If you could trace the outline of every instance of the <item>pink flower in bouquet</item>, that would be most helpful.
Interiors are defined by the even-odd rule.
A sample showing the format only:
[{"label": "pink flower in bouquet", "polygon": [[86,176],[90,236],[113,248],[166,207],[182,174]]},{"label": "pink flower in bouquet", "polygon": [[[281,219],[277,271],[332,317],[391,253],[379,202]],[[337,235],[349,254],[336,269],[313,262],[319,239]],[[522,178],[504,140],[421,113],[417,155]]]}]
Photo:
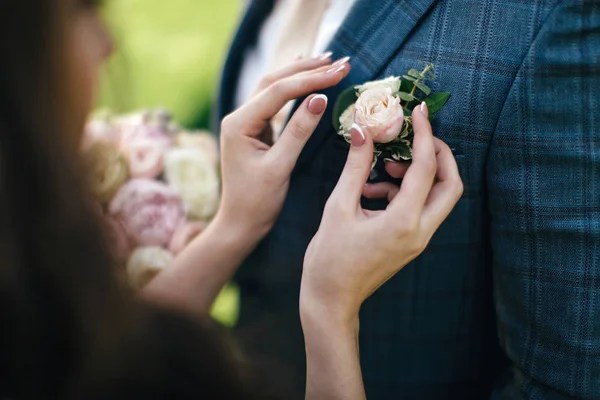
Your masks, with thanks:
[{"label": "pink flower in bouquet", "polygon": [[400,102],[400,98],[393,95],[392,87],[384,86],[376,86],[371,89],[368,89],[361,93],[355,105],[355,110],[354,121],[363,129],[364,133],[369,135],[376,143],[389,143],[398,137],[401,132],[404,121],[404,112]]},{"label": "pink flower in bouquet", "polygon": [[160,247],[151,246],[149,247],[140,247],[133,251],[128,260],[126,270],[129,283],[136,289],[141,289],[147,285],[157,274],[169,266],[173,259],[173,255],[168,251]]},{"label": "pink flower in bouquet", "polygon": [[129,166],[129,171],[132,177],[137,178],[145,178],[152,179],[158,176],[162,172],[164,165],[164,154],[171,144],[171,138],[160,130],[155,127],[148,125],[141,125],[134,129],[126,130],[121,140],[121,150],[128,160]]},{"label": "pink flower in bouquet", "polygon": [[175,232],[185,221],[186,213],[181,199],[175,190],[161,182],[143,179],[132,179],[119,190],[110,204],[109,209],[110,214],[122,221],[129,236],[137,245],[150,246],[168,246]]},{"label": "pink flower in bouquet", "polygon": [[190,221],[180,227],[175,233],[171,241],[169,246],[169,250],[175,255],[177,255],[183,251],[193,239],[203,232],[206,227],[206,223],[202,221]]}]

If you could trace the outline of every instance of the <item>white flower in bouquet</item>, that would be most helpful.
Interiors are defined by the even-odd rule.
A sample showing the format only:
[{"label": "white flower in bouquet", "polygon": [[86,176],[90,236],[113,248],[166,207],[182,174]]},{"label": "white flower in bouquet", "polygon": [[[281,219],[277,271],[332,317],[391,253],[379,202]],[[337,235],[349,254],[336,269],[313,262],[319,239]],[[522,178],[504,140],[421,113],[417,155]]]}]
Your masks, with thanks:
[{"label": "white flower in bouquet", "polygon": [[138,245],[147,246],[168,246],[175,232],[185,221],[185,210],[181,198],[174,189],[161,182],[144,179],[132,179],[120,188],[109,206],[109,213],[114,217],[122,221],[129,237]]},{"label": "white flower in bouquet", "polygon": [[196,148],[176,148],[168,150],[165,156],[165,177],[168,183],[179,192],[191,218],[207,219],[213,216],[217,210],[220,197],[220,182],[216,167],[211,157],[206,154],[206,152]]},{"label": "white flower in bouquet", "polygon": [[175,144],[180,147],[185,148],[196,148],[204,151],[213,163],[217,165],[219,161],[219,150],[216,138],[210,132],[204,131],[196,131],[194,132],[181,132],[175,136]]},{"label": "white flower in bouquet", "polygon": [[84,134],[82,138],[82,149],[86,150],[87,149],[97,142],[105,142],[117,147],[119,146],[120,138],[120,132],[106,119],[92,119],[85,125]]},{"label": "white flower in bouquet", "polygon": [[100,203],[105,204],[109,202],[122,185],[128,179],[128,167],[126,161],[114,145],[103,141],[98,141],[93,143],[86,149],[83,152],[84,159],[87,163],[88,180],[90,189],[93,195]]},{"label": "white flower in bouquet", "polygon": [[149,247],[140,247],[134,250],[127,261],[126,272],[130,285],[136,289],[142,289],[160,272],[168,267],[173,260],[173,255],[164,248],[155,246]]}]

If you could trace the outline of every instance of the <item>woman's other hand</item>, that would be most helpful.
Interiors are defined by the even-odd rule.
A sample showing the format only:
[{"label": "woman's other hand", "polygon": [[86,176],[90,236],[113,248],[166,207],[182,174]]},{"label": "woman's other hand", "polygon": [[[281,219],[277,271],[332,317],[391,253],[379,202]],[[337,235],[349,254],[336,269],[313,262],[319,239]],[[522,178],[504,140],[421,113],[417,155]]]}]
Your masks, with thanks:
[{"label": "woman's other hand", "polygon": [[[434,233],[449,214],[463,193],[463,186],[454,157],[449,147],[440,140],[433,137],[431,126],[427,118],[427,108],[415,107],[413,118],[415,134],[412,163],[408,167],[389,163],[388,170],[395,175],[404,177],[401,187],[388,184],[365,186],[371,167],[373,147],[372,139],[364,137],[360,128],[356,124],[352,133],[352,144],[344,171],[326,206],[320,228],[307,250],[304,266],[302,286],[301,305],[310,310],[317,304],[324,305],[330,311],[339,312],[343,318],[355,318],[363,301],[404,266],[424,251]],[[387,197],[391,200],[386,210],[380,211],[362,210],[360,203],[361,194],[366,191],[373,197]]]},{"label": "woman's other hand", "polygon": [[[261,90],[246,104],[223,120],[221,132],[221,147],[223,190],[222,203],[216,219],[249,235],[258,241],[270,230],[280,212],[287,193],[291,173],[304,146],[318,125],[327,106],[327,97],[313,93],[338,84],[349,73],[350,67],[346,60],[332,64],[327,60],[299,60],[290,67],[266,77],[261,85]],[[311,94],[299,107],[290,120],[277,142],[271,146],[268,139],[271,131],[269,122],[289,101]]]},{"label": "woman's other hand", "polygon": [[307,359],[307,399],[335,398],[364,399],[365,394],[359,362],[358,339],[358,312],[365,299],[424,250],[433,234],[448,215],[462,195],[463,187],[453,155],[444,143],[434,138],[427,116],[427,110],[425,106],[413,110],[414,131],[413,162],[406,170],[390,171],[395,175],[404,177],[401,187],[382,185],[370,188],[377,197],[387,197],[392,200],[385,211],[362,210],[360,203],[361,195],[370,172],[373,154],[373,143],[356,124],[352,131],[352,143],[345,168],[326,206],[320,227],[308,248],[305,258],[300,297],[300,313],[305,339]]}]

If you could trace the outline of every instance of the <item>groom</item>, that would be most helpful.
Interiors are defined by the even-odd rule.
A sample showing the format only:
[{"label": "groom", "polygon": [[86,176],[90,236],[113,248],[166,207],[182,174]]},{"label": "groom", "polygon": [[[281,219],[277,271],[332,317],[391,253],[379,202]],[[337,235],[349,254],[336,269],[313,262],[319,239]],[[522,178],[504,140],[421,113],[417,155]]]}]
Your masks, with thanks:
[{"label": "groom", "polygon": [[[241,290],[240,330],[258,333],[251,350],[267,359],[274,358],[294,369],[301,387],[304,371],[303,341],[298,314],[298,296],[304,251],[318,227],[324,205],[342,170],[348,147],[332,128],[331,109],[338,94],[347,86],[393,75],[400,76],[423,61],[434,63],[437,77],[432,90],[452,92],[452,98],[434,120],[434,133],[452,147],[465,185],[465,194],[423,254],[375,293],[364,305],[360,317],[360,347],[365,385],[369,399],[600,399],[600,4],[594,0],[278,0],[252,0],[249,5],[224,70],[219,105],[221,119],[250,96],[261,76],[270,70],[282,53],[309,57],[329,49],[335,58],[351,56],[352,72],[340,86],[325,92],[330,100],[329,110],[297,163],[284,209],[275,228],[242,268],[236,278]],[[364,202],[368,208],[385,207],[385,202]]]}]

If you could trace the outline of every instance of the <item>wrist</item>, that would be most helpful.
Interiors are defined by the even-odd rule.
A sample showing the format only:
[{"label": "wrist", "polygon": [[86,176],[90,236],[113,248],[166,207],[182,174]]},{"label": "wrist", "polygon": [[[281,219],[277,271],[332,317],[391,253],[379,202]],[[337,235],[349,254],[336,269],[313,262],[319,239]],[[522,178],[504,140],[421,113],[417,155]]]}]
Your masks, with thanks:
[{"label": "wrist", "polygon": [[335,331],[339,332],[341,331],[353,336],[358,335],[359,319],[358,309],[355,310],[350,307],[343,307],[337,304],[330,304],[315,297],[311,297],[307,292],[301,290],[300,301],[300,316],[303,329],[306,334],[313,331],[321,331],[328,332]]}]

